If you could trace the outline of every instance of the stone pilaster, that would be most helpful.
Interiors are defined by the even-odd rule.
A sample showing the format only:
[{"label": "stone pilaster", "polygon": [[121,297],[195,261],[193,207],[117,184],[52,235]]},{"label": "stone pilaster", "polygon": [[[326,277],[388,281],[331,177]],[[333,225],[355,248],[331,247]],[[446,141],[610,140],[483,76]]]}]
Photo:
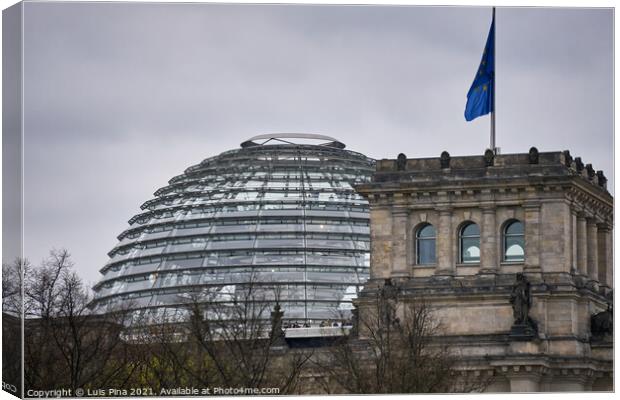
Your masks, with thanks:
[{"label": "stone pilaster", "polygon": [[396,278],[403,278],[409,276],[407,261],[407,230],[408,210],[404,208],[395,208],[392,209],[392,260],[393,264],[391,277]]},{"label": "stone pilaster", "polygon": [[436,274],[447,275],[454,275],[455,271],[455,267],[453,247],[454,234],[452,231],[452,207],[438,207],[439,217],[439,221],[436,238],[437,248],[437,260],[438,264]]},{"label": "stone pilaster", "polygon": [[598,280],[601,285],[605,285],[611,287],[611,283],[607,279],[607,269],[612,268],[611,261],[607,259],[609,253],[607,247],[611,244],[608,241],[610,229],[607,224],[601,223],[597,225],[598,265]]},{"label": "stone pilaster", "polygon": [[606,244],[607,242],[606,251],[606,266],[607,264],[606,272],[606,283],[610,288],[614,288],[614,280],[613,276],[614,271],[613,256],[613,231],[611,227],[611,223],[608,224],[609,229],[606,234]]},{"label": "stone pilaster", "polygon": [[375,206],[370,208],[370,218],[373,222],[370,226],[371,248],[371,257],[370,279],[384,279],[391,277],[392,259],[392,244],[391,240],[392,226],[392,221],[390,209],[382,206]]},{"label": "stone pilaster", "polygon": [[587,277],[588,250],[587,233],[587,224],[586,219],[584,214],[580,212],[577,216],[577,241],[576,245],[577,255],[577,259],[578,273]]},{"label": "stone pilaster", "polygon": [[524,272],[532,274],[541,273],[540,256],[540,249],[541,235],[540,228],[541,224],[540,221],[541,207],[539,203],[532,202],[524,204],[525,218],[525,250],[526,248],[525,259]]},{"label": "stone pilaster", "polygon": [[570,212],[570,238],[569,242],[570,256],[569,264],[572,273],[578,273],[578,249],[577,232],[578,228],[577,223],[577,210],[571,207]]},{"label": "stone pilaster", "polygon": [[497,251],[498,247],[498,235],[496,223],[496,208],[493,206],[482,207],[482,218],[481,241],[481,272],[497,272],[499,264]]},{"label": "stone pilaster", "polygon": [[587,262],[587,275],[591,280],[598,281],[598,229],[594,218],[587,218],[587,244],[588,249]]}]

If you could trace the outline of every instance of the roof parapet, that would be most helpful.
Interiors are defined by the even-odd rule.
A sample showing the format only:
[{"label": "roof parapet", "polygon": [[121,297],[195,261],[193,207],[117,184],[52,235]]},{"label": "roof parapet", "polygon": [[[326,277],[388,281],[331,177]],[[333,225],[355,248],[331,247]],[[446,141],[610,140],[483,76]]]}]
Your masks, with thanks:
[{"label": "roof parapet", "polygon": [[502,169],[522,169],[525,175],[527,168],[533,169],[541,167],[559,167],[565,170],[565,175],[576,175],[607,191],[607,179],[602,170],[596,171],[591,164],[584,165],[580,157],[573,158],[568,150],[553,152],[539,152],[536,147],[531,147],[528,153],[504,154],[495,154],[488,149],[484,155],[466,156],[451,156],[447,151],[443,151],[439,157],[408,159],[403,153],[399,154],[397,159],[385,159],[377,160],[375,180],[383,180],[377,176],[385,174],[414,174],[418,173],[429,174],[437,173],[442,174],[452,171],[461,171],[486,169],[498,171]]}]

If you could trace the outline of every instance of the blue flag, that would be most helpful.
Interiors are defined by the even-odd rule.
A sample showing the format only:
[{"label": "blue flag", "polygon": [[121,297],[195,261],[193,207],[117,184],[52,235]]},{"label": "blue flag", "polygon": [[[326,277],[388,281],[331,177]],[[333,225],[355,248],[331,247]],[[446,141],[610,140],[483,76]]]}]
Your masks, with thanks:
[{"label": "blue flag", "polygon": [[464,114],[467,121],[470,121],[480,116],[485,115],[493,111],[494,79],[494,16],[492,22],[480,65],[475,78],[467,95],[467,101]]}]

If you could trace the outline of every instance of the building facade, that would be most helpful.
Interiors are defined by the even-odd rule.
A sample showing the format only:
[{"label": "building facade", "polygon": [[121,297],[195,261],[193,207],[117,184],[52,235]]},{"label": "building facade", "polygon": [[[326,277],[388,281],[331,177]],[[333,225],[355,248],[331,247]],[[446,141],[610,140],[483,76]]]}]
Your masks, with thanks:
[{"label": "building facade", "polygon": [[613,287],[613,198],[606,190],[606,176],[567,152],[539,152],[533,147],[528,153],[496,155],[488,149],[484,156],[451,157],[446,151],[438,158],[408,159],[402,154],[395,160],[379,159],[372,182],[355,187],[369,200],[371,227],[371,260],[370,279],[358,300],[359,313],[364,313],[371,299],[387,282],[398,287],[400,301],[422,300],[431,306],[442,328],[442,339],[462,360],[459,367],[465,379],[490,378],[486,391],[596,391],[613,389],[612,291]]},{"label": "building facade", "polygon": [[[186,304],[197,295],[205,292],[216,293],[209,300],[223,301],[244,300],[249,291],[267,301],[279,301],[286,320],[304,325],[338,317],[346,318],[352,307],[351,302],[369,275],[370,254],[369,211],[367,200],[355,192],[353,185],[368,182],[374,169],[374,160],[353,151],[344,150],[344,144],[330,137],[306,134],[275,134],[257,136],[242,143],[240,147],[206,159],[170,180],[168,185],[157,190],[154,197],[143,204],[141,212],[130,219],[128,228],[118,236],[119,242],[109,253],[110,261],[101,269],[102,279],[94,288],[96,296],[92,307],[103,310],[129,304],[139,318],[144,317],[155,323],[171,318],[176,320],[185,318]],[[269,320],[269,309],[263,318]]]}]

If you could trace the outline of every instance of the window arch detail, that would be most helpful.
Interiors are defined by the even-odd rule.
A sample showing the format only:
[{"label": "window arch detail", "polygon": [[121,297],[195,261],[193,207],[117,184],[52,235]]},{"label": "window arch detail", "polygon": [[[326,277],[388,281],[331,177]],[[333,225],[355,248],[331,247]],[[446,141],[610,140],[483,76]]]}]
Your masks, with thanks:
[{"label": "window arch detail", "polygon": [[424,224],[417,229],[415,238],[416,256],[416,264],[423,265],[436,263],[436,231],[433,225],[429,224]]},{"label": "window arch detail", "polygon": [[523,262],[525,258],[524,224],[518,220],[511,220],[506,223],[502,232],[502,261],[509,262]]},{"label": "window arch detail", "polygon": [[466,222],[461,228],[459,232],[459,244],[460,254],[459,261],[462,263],[480,263],[480,230],[478,224],[471,222]]}]

